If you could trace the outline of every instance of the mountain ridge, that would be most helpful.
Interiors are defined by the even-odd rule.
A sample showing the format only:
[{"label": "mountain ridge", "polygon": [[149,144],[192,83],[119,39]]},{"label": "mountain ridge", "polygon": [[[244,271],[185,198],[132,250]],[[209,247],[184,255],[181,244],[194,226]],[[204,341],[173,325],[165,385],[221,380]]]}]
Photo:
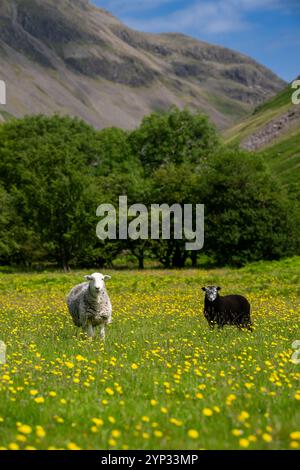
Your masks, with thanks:
[{"label": "mountain ridge", "polygon": [[7,82],[7,107],[0,107],[0,113],[20,117],[29,113],[51,114],[55,112],[78,116],[98,128],[112,126],[132,128],[138,125],[143,116],[151,112],[166,109],[173,105],[183,108],[188,107],[193,111],[201,111],[209,115],[220,129],[227,128],[255,107],[280,90],[286,84],[269,70],[242,54],[177,33],[150,34],[132,30],[107,11],[91,5],[88,0],[61,0],[59,5],[53,0],[0,0],[0,78]]}]

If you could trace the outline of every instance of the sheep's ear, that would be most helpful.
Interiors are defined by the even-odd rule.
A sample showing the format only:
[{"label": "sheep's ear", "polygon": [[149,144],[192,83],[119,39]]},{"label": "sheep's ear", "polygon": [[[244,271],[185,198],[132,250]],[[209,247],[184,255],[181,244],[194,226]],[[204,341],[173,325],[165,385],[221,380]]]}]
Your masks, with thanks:
[{"label": "sheep's ear", "polygon": [[92,276],[88,275],[84,276],[84,278],[88,281],[92,280]]},{"label": "sheep's ear", "polygon": [[104,280],[110,280],[111,278],[112,277],[108,275],[104,275]]},{"label": "sheep's ear", "polygon": [[221,289],[222,288],[218,286],[217,289],[217,291],[220,291]]},{"label": "sheep's ear", "polygon": [[202,291],[206,292],[206,287],[202,287]]}]

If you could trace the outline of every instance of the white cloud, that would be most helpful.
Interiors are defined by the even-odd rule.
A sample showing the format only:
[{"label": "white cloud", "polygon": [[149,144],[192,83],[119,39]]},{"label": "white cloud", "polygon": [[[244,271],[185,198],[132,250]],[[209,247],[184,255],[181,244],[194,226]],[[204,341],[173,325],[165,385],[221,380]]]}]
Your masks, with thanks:
[{"label": "white cloud", "polygon": [[[135,28],[154,32],[169,31],[182,31],[194,33],[216,34],[242,30],[248,27],[247,21],[236,6],[236,0],[232,0],[228,1],[218,0],[214,2],[208,1],[198,1],[193,4],[171,13],[162,17],[158,16],[147,20],[137,20],[136,18],[126,17],[125,22],[129,25]],[[246,2],[251,0],[242,0]]]},{"label": "white cloud", "polygon": [[120,15],[125,23],[135,29],[152,32],[162,32],[177,31],[200,35],[202,34],[211,35],[241,31],[255,26],[249,19],[249,14],[261,11],[270,11],[280,9],[286,12],[291,11],[294,7],[300,3],[299,0],[288,0],[284,1],[278,0],[195,0],[192,2],[187,2],[185,6],[174,8],[174,11],[166,14],[162,14],[160,8],[172,4],[173,0],[94,0],[99,4],[111,11],[117,16]]},{"label": "white cloud", "polygon": [[144,13],[151,10],[154,11],[158,8],[160,8],[168,4],[172,4],[175,0],[112,0],[91,0],[95,3],[100,7],[107,9],[109,11],[113,12],[116,16],[126,14],[137,14]]}]

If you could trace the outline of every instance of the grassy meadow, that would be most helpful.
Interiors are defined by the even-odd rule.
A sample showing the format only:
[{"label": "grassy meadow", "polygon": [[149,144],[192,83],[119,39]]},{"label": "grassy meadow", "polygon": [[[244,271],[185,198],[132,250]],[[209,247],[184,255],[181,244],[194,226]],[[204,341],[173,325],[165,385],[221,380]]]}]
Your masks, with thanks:
[{"label": "grassy meadow", "polygon": [[[0,366],[0,449],[277,449],[300,449],[300,366],[291,361],[293,341],[300,340],[299,278],[300,257],[279,262],[254,264],[239,270],[227,269],[166,271],[158,270],[109,272],[113,278],[107,285],[114,309],[113,324],[108,328],[105,347],[97,335],[92,342],[76,332],[66,308],[65,297],[71,287],[82,279],[86,272],[0,273],[0,339],[7,344],[7,363]],[[241,331],[234,327],[210,331],[203,315],[203,294],[200,287],[209,284],[221,285],[224,293],[240,293],[246,295],[252,304],[253,332]]]}]

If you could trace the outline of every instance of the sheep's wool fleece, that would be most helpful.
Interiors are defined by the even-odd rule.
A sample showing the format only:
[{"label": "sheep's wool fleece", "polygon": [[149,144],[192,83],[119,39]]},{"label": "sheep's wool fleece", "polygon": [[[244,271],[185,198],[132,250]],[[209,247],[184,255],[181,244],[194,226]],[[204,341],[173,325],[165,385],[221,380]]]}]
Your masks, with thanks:
[{"label": "sheep's wool fleece", "polygon": [[111,323],[112,309],[111,305],[105,286],[101,290],[97,296],[92,296],[89,290],[89,282],[85,282],[78,285],[71,290],[67,300],[68,305],[73,321],[76,326],[84,326],[88,320],[92,322],[93,326],[96,326],[104,323],[106,324]]}]

